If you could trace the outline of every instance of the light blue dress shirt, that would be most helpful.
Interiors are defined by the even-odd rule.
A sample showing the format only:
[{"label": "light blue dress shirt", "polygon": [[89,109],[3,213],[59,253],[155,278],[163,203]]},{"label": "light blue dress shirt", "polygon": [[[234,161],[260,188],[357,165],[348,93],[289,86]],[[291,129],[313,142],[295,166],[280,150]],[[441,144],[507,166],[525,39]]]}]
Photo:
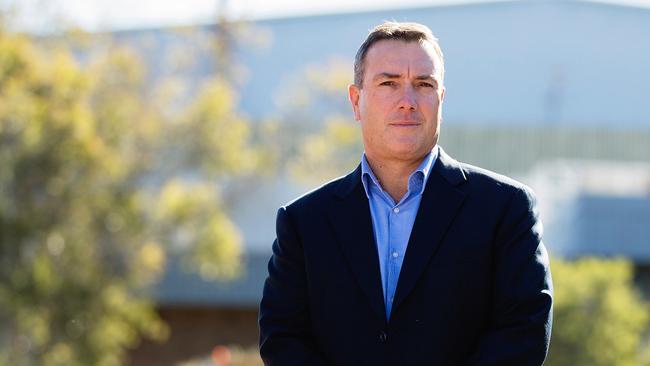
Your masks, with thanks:
[{"label": "light blue dress shirt", "polygon": [[382,285],[387,319],[389,319],[400,272],[414,222],[425,186],[438,155],[438,146],[436,145],[419,166],[408,178],[408,190],[398,203],[382,188],[380,182],[374,174],[368,162],[364,153],[361,160],[362,178],[364,189],[369,200],[374,236],[378,251]]}]

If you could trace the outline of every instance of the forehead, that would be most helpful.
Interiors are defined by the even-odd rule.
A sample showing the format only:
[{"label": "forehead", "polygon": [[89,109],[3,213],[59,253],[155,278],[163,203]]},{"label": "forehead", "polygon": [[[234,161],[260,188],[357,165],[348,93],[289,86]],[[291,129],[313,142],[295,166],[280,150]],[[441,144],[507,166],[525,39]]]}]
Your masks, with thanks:
[{"label": "forehead", "polygon": [[371,76],[376,73],[387,72],[401,73],[405,71],[416,72],[419,74],[433,74],[439,77],[442,67],[442,63],[431,44],[427,42],[407,42],[399,40],[381,40],[371,46],[366,55],[365,64],[365,74]]}]

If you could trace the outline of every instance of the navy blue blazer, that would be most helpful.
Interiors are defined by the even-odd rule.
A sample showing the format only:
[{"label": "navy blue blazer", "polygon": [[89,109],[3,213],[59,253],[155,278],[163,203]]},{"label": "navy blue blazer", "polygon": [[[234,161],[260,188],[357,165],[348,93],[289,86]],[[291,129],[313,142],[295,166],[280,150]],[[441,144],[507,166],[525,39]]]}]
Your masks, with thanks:
[{"label": "navy blue blazer", "polygon": [[363,189],[359,167],[353,172],[305,195],[280,209],[277,216],[277,233],[259,312],[260,352],[265,364],[274,366],[307,365],[407,365],[538,366],[544,362],[550,341],[552,310],[552,286],[547,253],[541,241],[542,228],[532,191],[522,184],[492,172],[458,162],[441,151],[429,177],[414,224],[399,278],[390,319],[386,319],[377,251],[374,241],[368,200]]}]

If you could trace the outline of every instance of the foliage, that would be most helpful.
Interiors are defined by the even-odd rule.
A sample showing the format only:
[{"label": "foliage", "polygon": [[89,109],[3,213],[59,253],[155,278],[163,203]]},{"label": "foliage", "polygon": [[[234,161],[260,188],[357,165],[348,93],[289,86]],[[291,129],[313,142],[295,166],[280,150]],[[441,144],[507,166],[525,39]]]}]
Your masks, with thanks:
[{"label": "foliage", "polygon": [[317,182],[323,182],[351,171],[359,162],[362,150],[359,127],[341,117],[332,117],[326,121],[322,130],[317,133],[305,134],[299,141],[296,155],[289,161],[289,170],[294,176],[306,181]]},{"label": "foliage", "polygon": [[587,258],[572,262],[556,259],[551,264],[555,289],[554,322],[549,357],[546,364],[550,366],[572,366],[579,365],[602,366],[650,365],[647,353],[642,351],[643,333],[647,328],[650,315],[650,309],[632,285],[633,269],[631,264],[623,259],[609,260]]},{"label": "foliage", "polygon": [[272,154],[276,159],[279,169],[285,168],[291,176],[311,185],[320,183],[349,172],[358,164],[363,148],[358,124],[353,119],[351,107],[347,98],[346,90],[351,81],[351,64],[336,57],[321,64],[309,65],[302,70],[279,91],[279,98],[282,124],[268,124],[268,134],[272,139],[281,143],[274,145],[265,142],[265,146],[276,147]]},{"label": "foliage", "polygon": [[248,172],[256,163],[256,152],[250,149],[248,123],[235,112],[235,98],[227,82],[217,78],[208,81],[185,113],[170,113],[145,91],[146,69],[131,50],[109,46],[81,66],[66,47],[38,47],[32,39],[0,30],[0,325],[0,365],[121,365],[125,349],[136,345],[142,337],[163,340],[169,331],[154,310],[147,290],[165,268],[167,252],[182,254],[187,266],[207,278],[235,276],[239,270],[240,236],[226,213],[219,189],[234,175]]}]

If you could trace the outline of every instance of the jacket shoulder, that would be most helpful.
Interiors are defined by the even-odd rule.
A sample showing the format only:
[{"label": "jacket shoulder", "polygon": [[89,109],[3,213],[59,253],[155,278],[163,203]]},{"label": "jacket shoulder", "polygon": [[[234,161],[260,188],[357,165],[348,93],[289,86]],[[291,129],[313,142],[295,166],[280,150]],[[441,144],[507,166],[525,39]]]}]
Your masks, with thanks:
[{"label": "jacket shoulder", "polygon": [[534,191],[527,185],[517,180],[490,170],[465,163],[459,161],[459,166],[463,171],[467,178],[468,183],[478,189],[490,191],[508,193],[520,192],[532,199],[535,195]]},{"label": "jacket shoulder", "polygon": [[337,194],[345,180],[350,180],[353,173],[336,178],[322,185],[295,198],[282,206],[281,209],[283,209],[298,212],[304,212],[304,210],[316,210],[325,206],[325,203],[335,198]]}]

